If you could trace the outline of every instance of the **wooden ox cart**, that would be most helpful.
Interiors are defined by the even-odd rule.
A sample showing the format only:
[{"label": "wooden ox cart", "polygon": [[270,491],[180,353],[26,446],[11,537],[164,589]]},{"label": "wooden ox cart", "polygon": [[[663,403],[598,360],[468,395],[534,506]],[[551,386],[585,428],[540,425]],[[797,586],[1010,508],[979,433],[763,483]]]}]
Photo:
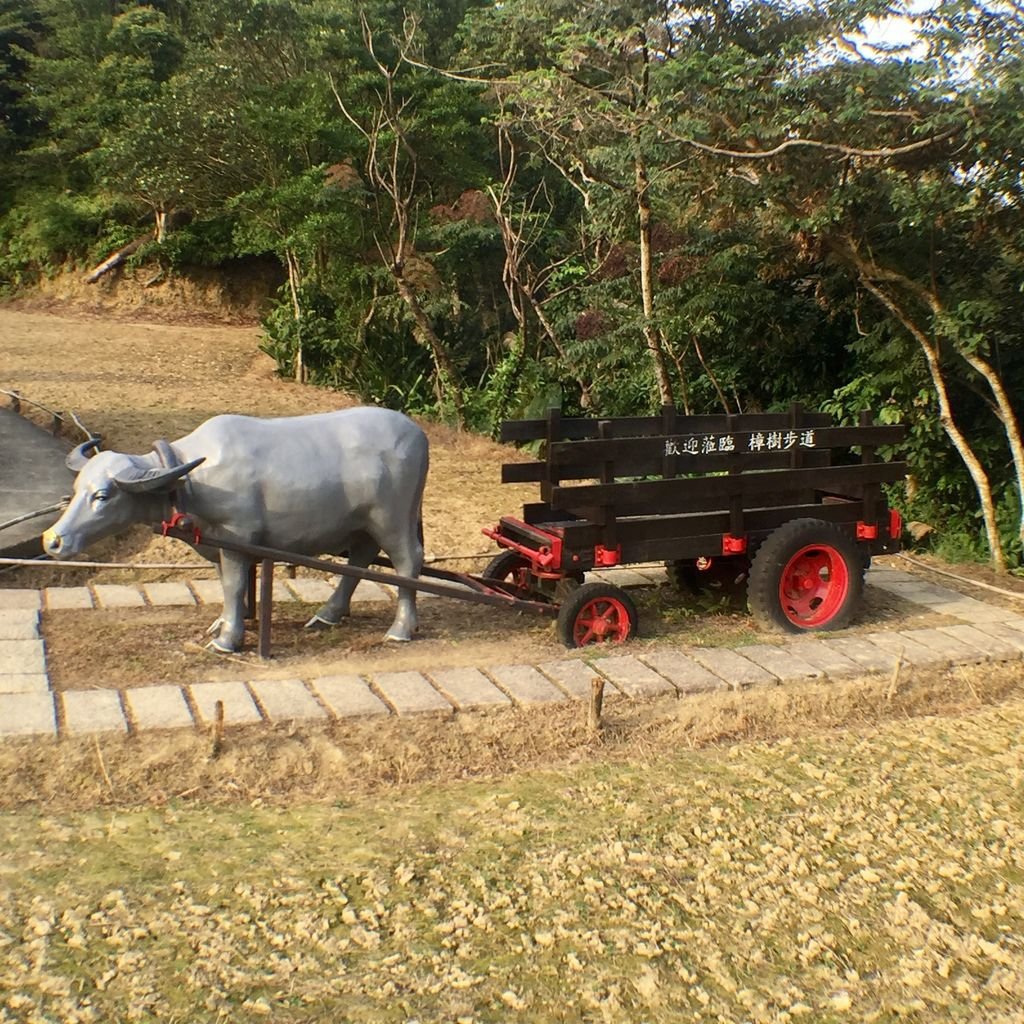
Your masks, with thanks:
[{"label": "wooden ox cart", "polygon": [[859,426],[836,426],[828,415],[804,411],[796,404],[785,414],[684,416],[667,406],[660,416],[611,419],[563,418],[552,409],[546,419],[505,422],[500,437],[507,442],[542,442],[540,461],[504,465],[503,482],[539,482],[541,502],[525,505],[521,517],[504,516],[488,533],[503,549],[482,575],[513,583],[520,597],[560,602],[558,625],[561,640],[570,647],[605,641],[621,642],[637,632],[637,609],[626,591],[607,582],[583,583],[586,571],[653,561],[666,561],[671,578],[680,586],[745,590],[751,611],[762,625],[791,632],[837,629],[848,623],[858,605],[870,556],[900,550],[901,515],[888,504],[883,486],[904,479],[906,464],[880,460],[877,449],[903,440],[904,427],[872,425],[866,415]]}]

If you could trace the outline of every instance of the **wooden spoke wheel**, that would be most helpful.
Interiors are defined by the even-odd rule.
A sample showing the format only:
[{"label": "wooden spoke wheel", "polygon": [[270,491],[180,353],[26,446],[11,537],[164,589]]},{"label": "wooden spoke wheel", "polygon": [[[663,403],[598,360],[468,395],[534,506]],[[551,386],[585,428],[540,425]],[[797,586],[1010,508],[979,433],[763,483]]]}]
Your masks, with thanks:
[{"label": "wooden spoke wheel", "polygon": [[561,606],[558,617],[558,630],[560,639],[567,648],[574,648],[603,643],[620,644],[637,635],[638,619],[636,607],[631,597],[621,588],[606,583],[586,583],[574,591]]},{"label": "wooden spoke wheel", "polygon": [[832,524],[820,520],[798,519],[784,525],[772,533],[761,545],[752,562],[748,592],[751,611],[762,625],[791,633],[842,628],[849,623],[859,604],[863,590],[864,558],[855,540]]}]

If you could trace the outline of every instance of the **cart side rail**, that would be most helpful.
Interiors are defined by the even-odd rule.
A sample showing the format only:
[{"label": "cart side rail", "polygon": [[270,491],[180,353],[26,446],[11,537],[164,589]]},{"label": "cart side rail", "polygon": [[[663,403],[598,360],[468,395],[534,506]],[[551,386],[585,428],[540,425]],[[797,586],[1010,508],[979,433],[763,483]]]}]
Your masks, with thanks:
[{"label": "cart side rail", "polygon": [[616,516],[652,515],[725,509],[738,498],[744,507],[785,506],[812,502],[816,493],[841,495],[853,499],[861,499],[878,485],[898,482],[906,476],[906,463],[873,462],[868,464],[750,472],[734,475],[715,476],[566,486],[541,483],[542,496],[552,509],[588,517],[591,510],[598,508],[614,509]]},{"label": "cart side rail", "polygon": [[[794,405],[788,412],[740,414],[729,417],[719,414],[685,416],[672,406],[667,406],[659,416],[637,417],[624,417],[605,420],[594,418],[563,418],[559,415],[554,417],[558,425],[558,440],[581,440],[599,438],[599,423],[611,423],[613,438],[640,437],[652,437],[675,433],[683,434],[712,432],[721,430],[727,418],[731,418],[735,430],[784,430],[793,424],[794,413],[803,427],[825,427],[835,425],[830,414],[803,410],[799,405]],[[551,415],[543,419],[504,421],[501,426],[500,439],[504,442],[524,442],[550,439]]]},{"label": "cart side rail", "polygon": [[744,550],[748,513],[756,509],[812,507],[837,496],[852,505],[843,515],[856,523],[858,539],[870,540],[892,532],[890,512],[883,487],[906,477],[906,463],[882,461],[877,449],[901,443],[907,430],[901,425],[876,425],[866,412],[857,425],[837,426],[826,413],[808,412],[795,403],[786,413],[684,417],[673,407],[666,407],[660,416],[613,419],[563,419],[556,408],[543,420],[505,422],[502,437],[519,440],[545,439],[541,460],[507,465],[501,471],[504,482],[538,482],[541,503],[524,506],[524,521],[535,524],[568,520],[584,521],[599,528],[602,550],[594,550],[595,564],[610,564],[621,541],[617,523],[631,517],[669,516],[720,511],[728,513],[721,546],[727,554]]}]

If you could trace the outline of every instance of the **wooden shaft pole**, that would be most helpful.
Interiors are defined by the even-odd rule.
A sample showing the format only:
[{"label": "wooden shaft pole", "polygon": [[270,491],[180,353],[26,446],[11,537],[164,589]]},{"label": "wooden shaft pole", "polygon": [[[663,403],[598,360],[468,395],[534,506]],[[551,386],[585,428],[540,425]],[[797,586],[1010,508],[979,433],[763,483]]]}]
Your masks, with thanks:
[{"label": "wooden shaft pole", "polygon": [[274,561],[265,558],[261,562],[260,576],[258,650],[260,659],[269,659],[271,655],[271,633]]}]

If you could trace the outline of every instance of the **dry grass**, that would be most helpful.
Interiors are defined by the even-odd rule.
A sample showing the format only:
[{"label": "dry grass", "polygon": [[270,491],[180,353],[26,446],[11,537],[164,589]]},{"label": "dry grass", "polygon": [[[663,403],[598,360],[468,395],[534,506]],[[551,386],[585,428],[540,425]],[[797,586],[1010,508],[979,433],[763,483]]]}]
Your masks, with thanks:
[{"label": "dry grass", "polygon": [[0,871],[9,884],[0,895],[0,1019],[353,1022],[646,1021],[1011,1021],[1024,999],[1021,784],[1024,707],[1015,670],[989,671],[912,678],[887,699],[888,680],[776,690],[611,711],[612,725],[601,742],[584,740],[582,717],[514,714],[452,724],[396,722],[300,736],[234,733],[217,761],[200,737],[25,748],[4,800],[34,804],[5,814]]},{"label": "dry grass", "polygon": [[[231,731],[214,757],[213,738],[200,733],[0,746],[0,1022],[81,1021],[483,1022],[872,1021],[1014,1021],[1024,1003],[1022,809],[1024,698],[1016,665],[822,684],[642,704],[608,700],[605,731],[595,740],[579,704],[482,716],[355,723],[293,732],[283,728]],[[273,379],[246,329],[42,317],[0,310],[5,343],[0,375],[32,397],[79,412],[114,444],[136,451],[220,411],[302,412],[339,405],[340,398]],[[65,685],[211,675],[207,656],[181,652],[210,614],[148,611],[123,616],[64,613],[45,624],[51,655]],[[531,491],[497,485],[498,447],[433,427],[434,461],[426,511],[428,543],[436,553],[483,549],[477,527],[518,505]],[[433,601],[425,640],[393,656],[477,660],[491,643],[524,659],[550,641],[532,626]],[[704,614],[660,596],[657,609],[645,609],[652,645],[671,639],[722,645],[750,639],[747,619]],[[278,631],[281,671],[331,663],[337,638],[298,638],[298,607]],[[345,668],[398,664],[372,646],[384,622],[369,612],[342,641]],[[933,617],[876,594],[855,628],[934,624]],[[139,534],[106,552],[165,560],[186,549]]]},{"label": "dry grass", "polygon": [[212,738],[204,733],[178,733],[84,741],[8,743],[0,747],[0,809],[40,805],[52,810],[100,806],[122,807],[184,799],[206,802],[340,800],[414,784],[438,784],[479,776],[497,777],[529,768],[565,766],[581,760],[657,759],[682,748],[698,749],[717,744],[798,736],[826,729],[861,727],[890,719],[956,714],[1003,699],[1020,685],[1019,665],[934,672],[904,671],[893,694],[887,677],[794,685],[641,703],[605,695],[605,731],[596,739],[587,731],[585,709],[574,703],[488,714],[459,714],[448,720],[432,716],[344,722],[325,726],[235,728],[227,733],[221,755],[212,757]]}]

